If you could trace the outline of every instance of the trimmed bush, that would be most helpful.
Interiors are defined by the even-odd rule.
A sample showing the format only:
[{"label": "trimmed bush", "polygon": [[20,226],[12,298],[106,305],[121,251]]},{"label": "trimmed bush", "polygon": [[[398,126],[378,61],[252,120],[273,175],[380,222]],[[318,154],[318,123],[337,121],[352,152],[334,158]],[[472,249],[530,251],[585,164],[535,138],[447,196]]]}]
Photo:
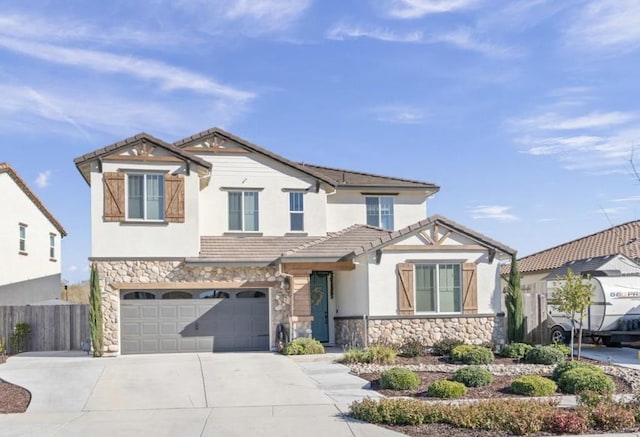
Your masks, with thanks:
[{"label": "trimmed bush", "polygon": [[452,360],[456,362],[462,362],[466,364],[477,365],[493,363],[494,359],[494,356],[491,350],[481,346],[471,345],[461,345],[454,348],[451,353]]},{"label": "trimmed bush", "polygon": [[310,338],[296,338],[287,344],[283,349],[282,353],[285,355],[301,355],[324,354],[325,352],[323,345],[317,340]]},{"label": "trimmed bush", "polygon": [[567,356],[571,355],[571,348],[564,344],[555,342],[548,345],[548,346],[558,350],[563,353],[563,355]]},{"label": "trimmed bush", "polygon": [[462,362],[464,358],[468,353],[469,352],[477,346],[465,344],[463,344],[455,347],[451,350],[450,355],[451,359],[456,362]]},{"label": "trimmed bush", "polygon": [[549,346],[536,346],[529,351],[526,355],[526,362],[533,364],[551,365],[560,363],[560,362],[564,361],[564,354],[557,349]]},{"label": "trimmed bush", "polygon": [[578,368],[584,368],[594,370],[594,371],[603,372],[601,368],[592,364],[587,363],[578,361],[566,361],[557,365],[554,370],[551,378],[555,381],[559,381],[560,377],[566,372],[573,369]]},{"label": "trimmed bush", "polygon": [[416,373],[406,368],[393,368],[385,371],[381,374],[380,383],[382,389],[399,390],[413,390],[420,386],[420,379]]},{"label": "trimmed bush", "polygon": [[635,412],[626,405],[615,403],[603,403],[590,410],[590,418],[596,428],[598,428],[604,431],[621,431],[633,427],[635,424]]},{"label": "trimmed bush", "polygon": [[419,337],[413,337],[405,340],[400,347],[400,354],[405,357],[417,357],[425,355],[426,348]]},{"label": "trimmed bush", "polygon": [[469,366],[457,370],[452,377],[452,380],[463,384],[467,387],[477,387],[489,385],[493,382],[494,378],[491,372],[483,368],[476,366]]},{"label": "trimmed bush", "polygon": [[463,396],[467,393],[467,389],[465,385],[459,382],[444,380],[439,380],[441,381],[436,381],[429,386],[427,390],[427,394],[432,397],[451,399],[455,398],[459,398]]},{"label": "trimmed bush", "polygon": [[578,394],[587,390],[595,393],[604,394],[615,392],[615,384],[611,378],[600,370],[594,370],[587,368],[580,368],[578,367],[563,373],[558,382],[558,385],[563,392],[571,394]]},{"label": "trimmed bush", "polygon": [[523,359],[530,350],[534,347],[525,343],[511,343],[503,347],[501,351],[501,356],[508,358],[519,359]]},{"label": "trimmed bush", "polygon": [[559,408],[545,418],[545,426],[549,432],[562,435],[569,434],[583,434],[587,432],[588,428],[588,415],[581,411],[566,410]]},{"label": "trimmed bush", "polygon": [[550,379],[537,375],[525,375],[514,380],[511,385],[511,389],[514,393],[527,396],[534,396],[538,397],[543,396],[549,396],[553,394],[557,391],[557,385]]},{"label": "trimmed bush", "polygon": [[357,363],[374,364],[391,364],[395,363],[396,357],[396,351],[390,348],[382,346],[375,346],[365,350],[359,349],[352,349],[346,352],[340,362],[344,364],[353,364]]},{"label": "trimmed bush", "polygon": [[434,343],[431,347],[431,354],[438,356],[443,356],[450,355],[453,349],[456,347],[465,344],[462,340],[454,338],[445,338]]},{"label": "trimmed bush", "polygon": [[579,405],[588,407],[593,408],[601,404],[606,403],[614,403],[613,393],[609,393],[601,394],[590,390],[586,390],[578,393],[578,401]]}]

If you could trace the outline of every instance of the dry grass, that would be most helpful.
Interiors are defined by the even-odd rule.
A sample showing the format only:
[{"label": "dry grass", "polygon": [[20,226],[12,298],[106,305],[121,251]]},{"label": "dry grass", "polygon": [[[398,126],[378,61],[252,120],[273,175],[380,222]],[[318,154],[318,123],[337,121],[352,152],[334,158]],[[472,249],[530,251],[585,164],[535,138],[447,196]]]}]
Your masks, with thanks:
[{"label": "dry grass", "polygon": [[76,284],[68,285],[66,291],[63,286],[61,293],[61,299],[72,302],[80,304],[89,304],[89,285],[88,281],[84,281]]}]

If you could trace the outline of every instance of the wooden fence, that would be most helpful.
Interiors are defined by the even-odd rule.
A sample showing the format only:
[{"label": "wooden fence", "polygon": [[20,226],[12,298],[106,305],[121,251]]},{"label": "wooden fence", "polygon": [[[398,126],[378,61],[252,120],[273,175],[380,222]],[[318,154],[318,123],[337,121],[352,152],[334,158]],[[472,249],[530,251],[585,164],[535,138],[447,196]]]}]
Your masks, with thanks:
[{"label": "wooden fence", "polygon": [[46,351],[81,350],[81,342],[90,338],[90,330],[88,320],[89,305],[68,305],[28,306],[0,306],[0,338],[4,338],[6,350],[10,347],[10,337],[16,323],[21,322],[28,323],[32,331],[27,344],[27,351]]}]

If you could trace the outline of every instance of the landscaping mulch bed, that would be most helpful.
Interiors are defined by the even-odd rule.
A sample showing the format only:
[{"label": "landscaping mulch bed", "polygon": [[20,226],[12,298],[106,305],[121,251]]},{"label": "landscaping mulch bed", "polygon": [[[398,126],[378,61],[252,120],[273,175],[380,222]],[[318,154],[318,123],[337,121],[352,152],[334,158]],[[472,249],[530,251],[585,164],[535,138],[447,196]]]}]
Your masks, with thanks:
[{"label": "landscaping mulch bed", "polygon": [[[25,412],[31,400],[31,395],[29,391],[23,388],[0,379],[0,414],[15,413],[21,413]],[[3,355],[0,355],[0,365],[6,362],[7,357]]]}]

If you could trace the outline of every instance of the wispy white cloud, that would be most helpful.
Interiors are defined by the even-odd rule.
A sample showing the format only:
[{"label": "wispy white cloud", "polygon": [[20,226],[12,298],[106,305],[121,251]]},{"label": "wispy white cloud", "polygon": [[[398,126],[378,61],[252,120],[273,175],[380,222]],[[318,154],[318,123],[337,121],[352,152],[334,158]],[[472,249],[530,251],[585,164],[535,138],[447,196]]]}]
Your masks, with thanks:
[{"label": "wispy white cloud", "polygon": [[51,174],[51,170],[45,170],[47,171],[40,172],[35,180],[35,184],[40,188],[45,188],[49,186]]},{"label": "wispy white cloud", "polygon": [[631,196],[613,199],[610,201],[615,202],[625,203],[630,202],[639,202],[640,200],[640,195],[636,196]]},{"label": "wispy white cloud", "polygon": [[478,4],[483,0],[386,0],[385,7],[385,13],[391,17],[401,19],[413,19],[420,18],[426,15],[433,14],[453,12],[470,8]]},{"label": "wispy white cloud", "polygon": [[481,205],[468,208],[472,218],[477,219],[491,219],[504,222],[507,222],[519,220],[519,217],[509,212],[512,208],[510,206],[494,205]]},{"label": "wispy white cloud", "polygon": [[594,210],[594,212],[607,215],[615,215],[619,214],[623,212],[628,208],[622,206],[620,207],[613,207],[601,208],[597,210]]},{"label": "wispy white cloud", "polygon": [[387,123],[398,124],[421,124],[426,121],[427,115],[423,109],[407,105],[388,105],[386,106],[379,106],[367,109],[367,112],[373,116],[376,120]]},{"label": "wispy white cloud", "polygon": [[420,32],[398,33],[392,31],[388,29],[378,28],[370,28],[370,29],[354,26],[350,26],[343,24],[338,24],[329,30],[327,34],[327,39],[338,40],[342,40],[352,38],[369,38],[382,41],[391,42],[410,42],[412,43],[423,42],[423,34]]},{"label": "wispy white cloud", "polygon": [[270,31],[282,29],[290,26],[295,21],[308,9],[311,4],[311,0],[235,0],[230,2],[224,16],[233,19],[249,19],[253,22],[262,24],[266,29]]},{"label": "wispy white cloud", "polygon": [[575,116],[571,116],[550,112],[545,113],[529,118],[517,120],[518,125],[543,130],[575,130],[601,128],[606,128],[627,123],[638,118],[636,114],[628,112],[613,111],[611,112],[593,112],[585,115]]},{"label": "wispy white cloud", "polygon": [[59,64],[90,69],[104,73],[112,73],[125,74],[139,79],[157,82],[164,90],[169,91],[181,89],[220,97],[242,102],[256,97],[254,93],[221,84],[203,75],[196,73],[158,61],[130,56],[123,56],[106,52],[60,46],[0,37],[0,46],[10,50],[49,62]]},{"label": "wispy white cloud", "polygon": [[78,267],[75,265],[71,265],[67,268],[68,272],[74,272],[78,270]]},{"label": "wispy white cloud", "polygon": [[548,218],[541,218],[536,221],[539,223],[545,223],[557,221],[560,220],[557,218],[550,217]]},{"label": "wispy white cloud", "polygon": [[516,51],[512,48],[484,40],[468,28],[461,28],[454,31],[426,35],[419,31],[399,32],[384,28],[368,26],[358,26],[341,23],[334,26],[327,33],[327,38],[340,41],[348,39],[367,38],[386,42],[401,43],[446,44],[462,50],[476,52],[489,57],[500,58],[512,57],[516,55]]},{"label": "wispy white cloud", "polygon": [[590,2],[584,8],[579,8],[573,22],[566,31],[566,40],[568,47],[591,51],[600,51],[605,54],[609,55],[629,52],[640,48],[640,2],[633,0],[595,0]]}]

